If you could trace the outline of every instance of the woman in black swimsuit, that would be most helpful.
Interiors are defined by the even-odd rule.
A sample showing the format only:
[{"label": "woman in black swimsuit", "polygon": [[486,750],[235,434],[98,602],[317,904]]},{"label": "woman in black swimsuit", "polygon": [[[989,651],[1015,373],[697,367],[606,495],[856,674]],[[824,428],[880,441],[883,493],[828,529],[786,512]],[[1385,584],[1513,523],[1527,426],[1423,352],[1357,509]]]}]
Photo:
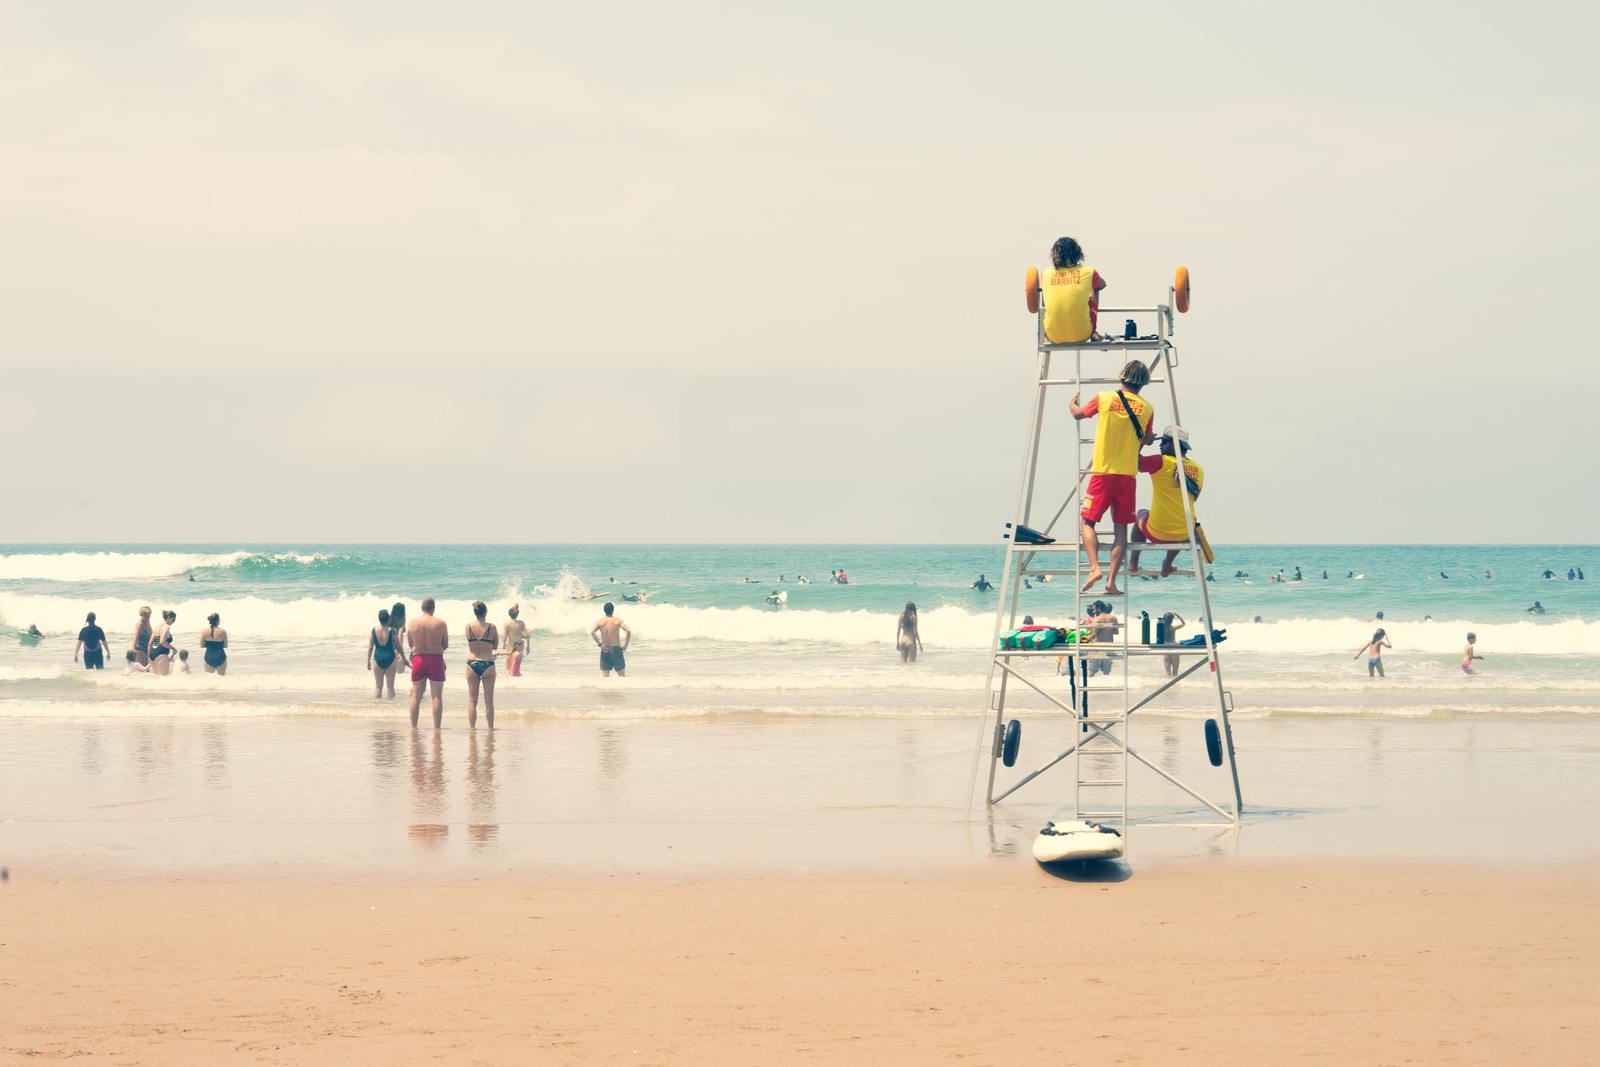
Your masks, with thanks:
[{"label": "woman in black swimsuit", "polygon": [[149,640],[148,654],[151,674],[170,675],[172,666],[173,650],[171,631],[171,624],[175,622],[177,617],[175,612],[170,610],[162,610],[162,625],[154,630]]},{"label": "woman in black swimsuit", "polygon": [[204,662],[206,673],[215,673],[224,677],[227,672],[227,652],[228,636],[226,630],[219,627],[220,615],[213,612],[208,618],[208,630],[201,633],[200,640],[204,648]]},{"label": "woman in black swimsuit", "polygon": [[152,632],[150,620],[151,608],[146,605],[139,610],[139,620],[129,649],[135,653],[134,661],[142,667],[148,668],[149,662],[148,650]]},{"label": "woman in black swimsuit", "polygon": [[469,651],[467,683],[469,696],[468,713],[469,728],[475,728],[478,698],[481,687],[484,700],[487,728],[494,729],[494,707],[493,696],[496,677],[495,658],[498,634],[494,625],[486,621],[488,608],[483,601],[473,603],[473,611],[477,621],[467,625],[465,632]]},{"label": "woman in black swimsuit", "polygon": [[369,641],[367,667],[373,674],[375,686],[375,699],[384,699],[386,685],[388,699],[395,699],[394,681],[400,659],[399,652],[400,636],[398,626],[392,624],[391,611],[380,609],[377,615],[378,626],[369,631]]}]

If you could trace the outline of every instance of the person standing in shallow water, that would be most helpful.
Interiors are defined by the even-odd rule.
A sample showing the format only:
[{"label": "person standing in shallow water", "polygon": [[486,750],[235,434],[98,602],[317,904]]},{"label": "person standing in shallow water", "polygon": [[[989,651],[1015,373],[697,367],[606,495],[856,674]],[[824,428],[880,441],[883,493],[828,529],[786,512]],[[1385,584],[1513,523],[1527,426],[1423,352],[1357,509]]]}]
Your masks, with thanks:
[{"label": "person standing in shallow water", "polygon": [[377,614],[378,626],[369,631],[367,667],[373,673],[375,688],[375,699],[383,699],[387,687],[387,697],[392,700],[395,696],[394,679],[399,666],[401,638],[398,625],[392,625],[393,616],[389,610],[380,609]]},{"label": "person standing in shallow water", "polygon": [[435,601],[431,596],[421,602],[422,617],[410,623],[408,627],[408,642],[412,651],[411,664],[412,691],[409,702],[409,712],[412,729],[417,727],[422,696],[425,689],[430,691],[433,723],[436,730],[442,726],[442,688],[446,675],[444,653],[448,646],[448,635],[446,623],[434,617]]},{"label": "person standing in shallow water", "polygon": [[913,663],[922,647],[919,630],[917,608],[913,601],[907,603],[898,621],[896,642],[902,663]]},{"label": "person standing in shallow water", "polygon": [[160,627],[154,629],[150,637],[148,653],[151,673],[162,675],[171,674],[174,649],[171,636],[171,626],[177,619],[176,613],[170,610],[163,610],[161,616],[163,621]]},{"label": "person standing in shallow water", "polygon": [[135,654],[135,660],[140,666],[149,667],[148,647],[153,632],[150,620],[152,610],[148,605],[138,609],[139,620],[131,640],[130,648]]},{"label": "person standing in shallow water", "polygon": [[[600,649],[600,671],[605,678],[614,670],[619,678],[624,677],[626,668],[625,653],[631,639],[631,631],[623,620],[614,616],[614,603],[608,602],[603,605],[603,616],[591,630],[591,636]],[[619,640],[619,632],[623,635]]]},{"label": "person standing in shallow water", "polygon": [[86,624],[79,632],[74,658],[76,663],[81,649],[82,661],[85,669],[104,669],[104,656],[108,654],[104,630],[96,625],[96,614],[90,611],[86,617]]},{"label": "person standing in shallow water", "polygon": [[511,677],[520,677],[522,665],[528,642],[528,626],[519,619],[519,605],[512,605],[508,611],[509,618],[504,631],[504,648],[507,654],[508,669]]},{"label": "person standing in shallow water", "polygon": [[467,661],[468,715],[469,728],[475,728],[479,695],[481,690],[485,706],[486,726],[492,731],[494,727],[494,689],[496,678],[495,658],[498,635],[494,624],[487,622],[487,605],[478,600],[472,606],[476,622],[467,624],[465,631],[469,656]]},{"label": "person standing in shallow water", "polygon": [[1353,658],[1359,659],[1364,652],[1368,658],[1367,662],[1369,673],[1369,678],[1374,677],[1382,678],[1386,677],[1381,657],[1383,648],[1393,648],[1387,638],[1385,630],[1380,628],[1374,634],[1370,641],[1359,649]]},{"label": "person standing in shallow water", "polygon": [[204,649],[203,660],[206,673],[214,673],[224,677],[227,672],[227,652],[228,638],[227,631],[220,627],[220,615],[212,612],[207,618],[208,628],[200,634],[200,640]]}]

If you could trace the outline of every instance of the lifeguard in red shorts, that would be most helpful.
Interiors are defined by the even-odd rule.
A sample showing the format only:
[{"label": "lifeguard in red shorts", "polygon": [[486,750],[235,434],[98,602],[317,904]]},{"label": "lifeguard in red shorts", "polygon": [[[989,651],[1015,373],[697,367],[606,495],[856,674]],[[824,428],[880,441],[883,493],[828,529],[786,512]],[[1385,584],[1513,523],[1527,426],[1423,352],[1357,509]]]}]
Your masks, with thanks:
[{"label": "lifeguard in red shorts", "polygon": [[1120,373],[1121,389],[1098,393],[1085,405],[1079,405],[1080,394],[1075,394],[1069,407],[1076,421],[1098,416],[1091,474],[1082,497],[1082,543],[1092,568],[1082,590],[1089,591],[1102,579],[1095,525],[1110,509],[1115,531],[1106,586],[1107,595],[1121,595],[1116,583],[1126,550],[1129,524],[1135,521],[1139,449],[1153,440],[1154,406],[1138,394],[1149,381],[1149,367],[1136,359],[1126,364]]}]

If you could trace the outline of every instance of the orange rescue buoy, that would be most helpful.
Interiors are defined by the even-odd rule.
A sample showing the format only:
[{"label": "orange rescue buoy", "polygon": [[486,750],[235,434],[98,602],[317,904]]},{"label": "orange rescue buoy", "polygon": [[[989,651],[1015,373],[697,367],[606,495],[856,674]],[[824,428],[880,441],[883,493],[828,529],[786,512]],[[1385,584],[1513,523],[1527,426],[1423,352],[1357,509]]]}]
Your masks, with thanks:
[{"label": "orange rescue buoy", "polygon": [[1185,313],[1189,310],[1190,302],[1190,280],[1188,267],[1180,265],[1176,270],[1174,286],[1176,310],[1181,313]]},{"label": "orange rescue buoy", "polygon": [[1036,314],[1040,306],[1040,286],[1039,273],[1037,267],[1030,266],[1026,271],[1025,280],[1025,300],[1027,309],[1030,314]]}]

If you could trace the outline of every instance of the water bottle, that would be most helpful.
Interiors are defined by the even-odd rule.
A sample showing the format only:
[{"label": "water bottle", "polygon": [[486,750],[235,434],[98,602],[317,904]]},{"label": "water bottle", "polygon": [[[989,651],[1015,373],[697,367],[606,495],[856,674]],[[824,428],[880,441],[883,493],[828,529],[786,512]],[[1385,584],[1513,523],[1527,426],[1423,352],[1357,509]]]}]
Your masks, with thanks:
[{"label": "water bottle", "polygon": [[1165,617],[1156,622],[1156,634],[1155,643],[1158,645],[1165,645],[1169,643],[1169,638],[1168,623]]},{"label": "water bottle", "polygon": [[1148,646],[1151,642],[1151,621],[1148,611],[1141,611],[1141,644]]},{"label": "water bottle", "polygon": [[1124,340],[1136,340],[1138,336],[1136,322],[1132,319],[1125,320],[1124,335],[1123,333]]}]

